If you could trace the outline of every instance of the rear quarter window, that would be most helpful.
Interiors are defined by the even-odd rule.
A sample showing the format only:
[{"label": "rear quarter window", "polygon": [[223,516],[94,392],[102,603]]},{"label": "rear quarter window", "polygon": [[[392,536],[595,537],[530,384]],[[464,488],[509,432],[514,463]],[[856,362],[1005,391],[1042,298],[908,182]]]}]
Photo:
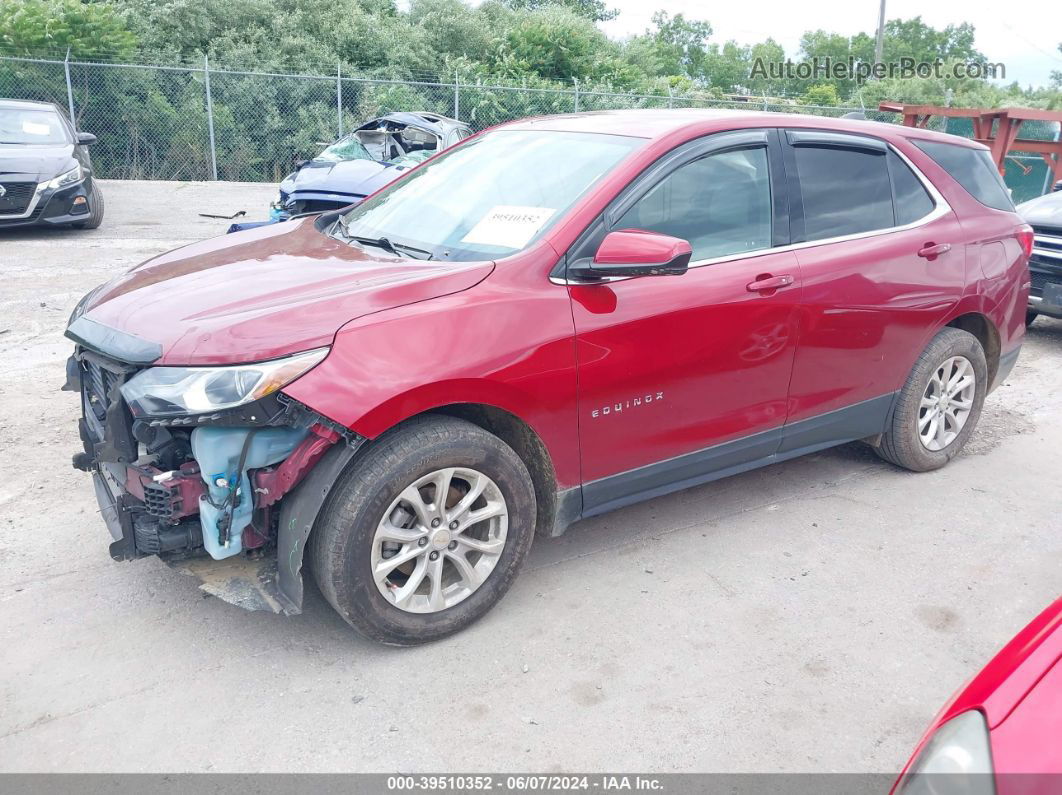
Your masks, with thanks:
[{"label": "rear quarter window", "polygon": [[922,183],[900,157],[890,150],[887,157],[889,170],[893,185],[894,201],[897,225],[906,225],[921,219],[933,211],[935,205],[933,200]]},{"label": "rear quarter window", "polygon": [[939,142],[915,140],[912,142],[950,175],[973,197],[982,204],[992,208],[1007,211],[1014,211],[1015,208],[1007,189],[987,150]]}]

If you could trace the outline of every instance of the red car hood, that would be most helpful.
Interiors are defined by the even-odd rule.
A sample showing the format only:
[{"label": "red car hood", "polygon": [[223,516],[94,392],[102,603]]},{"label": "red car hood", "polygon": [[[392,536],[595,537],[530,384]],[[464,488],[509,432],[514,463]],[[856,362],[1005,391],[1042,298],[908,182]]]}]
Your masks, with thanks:
[{"label": "red car hood", "polygon": [[319,232],[311,219],[282,223],[199,242],[154,258],[105,285],[90,301],[83,315],[93,322],[162,346],[158,364],[226,364],[264,360],[330,344],[338,328],[360,316],[468,289],[486,277],[494,267],[492,262],[429,262],[396,257],[342,243]]}]

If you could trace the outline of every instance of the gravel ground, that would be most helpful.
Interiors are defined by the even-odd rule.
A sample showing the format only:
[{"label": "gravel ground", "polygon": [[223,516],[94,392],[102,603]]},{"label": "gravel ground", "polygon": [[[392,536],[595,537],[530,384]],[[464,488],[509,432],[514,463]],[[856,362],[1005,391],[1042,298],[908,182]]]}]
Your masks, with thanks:
[{"label": "gravel ground", "polygon": [[942,471],[917,476],[889,467],[860,445],[850,445],[732,478],[576,524],[562,540],[538,540],[528,565],[503,603],[470,630],[443,642],[406,651],[375,646],[354,636],[311,587],[298,618],[247,613],[203,594],[193,581],[155,560],[112,563],[88,476],[75,470],[77,397],[58,391],[70,346],[61,333],[75,300],[95,284],[161,251],[224,231],[229,222],[198,218],[198,211],[263,217],[274,188],[265,185],[144,182],[105,184],[109,214],[99,231],[0,232],[0,471],[0,770],[7,771],[831,771],[896,771],[943,700],[1062,590],[1062,376],[1062,322],[1037,321],[1010,380],[988,399],[981,424],[966,453]]}]

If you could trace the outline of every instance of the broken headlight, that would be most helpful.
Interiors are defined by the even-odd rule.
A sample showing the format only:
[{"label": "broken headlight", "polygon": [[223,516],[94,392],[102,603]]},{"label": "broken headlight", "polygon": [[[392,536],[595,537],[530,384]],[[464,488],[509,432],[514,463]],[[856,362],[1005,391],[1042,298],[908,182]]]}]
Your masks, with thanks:
[{"label": "broken headlight", "polygon": [[133,416],[167,417],[207,413],[231,408],[263,398],[295,380],[323,360],[330,349],[324,347],[261,363],[211,367],[153,367],[140,372],[120,388]]}]

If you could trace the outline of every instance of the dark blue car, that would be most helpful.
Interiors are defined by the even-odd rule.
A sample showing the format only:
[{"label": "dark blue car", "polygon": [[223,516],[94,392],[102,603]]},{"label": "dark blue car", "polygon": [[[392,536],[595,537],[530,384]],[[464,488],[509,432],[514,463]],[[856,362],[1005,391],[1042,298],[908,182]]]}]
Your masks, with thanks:
[{"label": "dark blue car", "polygon": [[327,147],[314,158],[303,162],[281,182],[278,196],[271,206],[271,220],[282,220],[304,213],[328,211],[356,203],[425,159],[469,136],[471,131],[468,125],[456,120],[426,112],[394,112],[372,120]]}]

